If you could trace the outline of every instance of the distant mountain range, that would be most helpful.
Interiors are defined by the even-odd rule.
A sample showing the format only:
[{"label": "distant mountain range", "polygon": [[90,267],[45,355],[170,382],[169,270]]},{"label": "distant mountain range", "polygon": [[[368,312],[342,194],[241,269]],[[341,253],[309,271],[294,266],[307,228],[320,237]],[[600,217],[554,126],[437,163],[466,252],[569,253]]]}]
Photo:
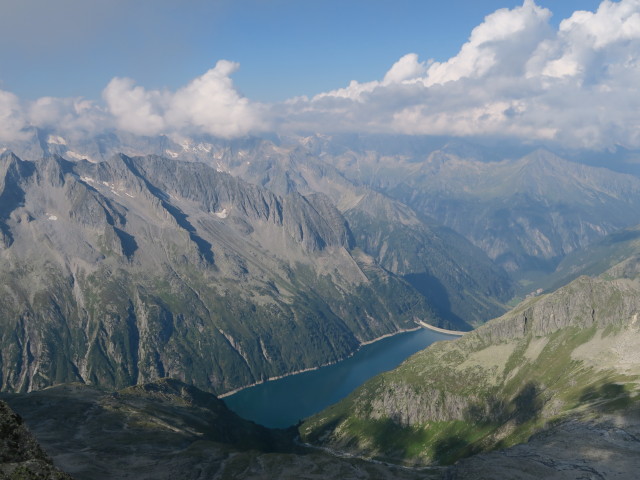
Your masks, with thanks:
[{"label": "distant mountain range", "polygon": [[565,257],[551,274],[542,277],[533,284],[543,290],[552,291],[565,285],[581,275],[598,276],[617,264],[634,255],[640,254],[640,225],[631,227],[616,231],[598,240],[584,248],[571,253]]},{"label": "distant mountain range", "polygon": [[[504,145],[482,146],[440,137],[378,136],[321,136],[265,139],[251,138],[229,141],[204,137],[196,138],[139,137],[119,132],[75,141],[34,129],[32,138],[20,144],[6,146],[29,159],[57,153],[70,161],[86,157],[90,161],[104,160],[120,152],[131,156],[154,154],[176,159],[203,162],[280,194],[321,192],[329,195],[342,213],[372,190],[399,201],[428,223],[435,221],[456,231],[482,250],[498,264],[514,274],[516,279],[528,278],[530,272],[541,270],[550,273],[566,254],[586,246],[605,234],[640,223],[640,178],[602,167],[619,165],[611,155],[601,155],[600,167],[586,165],[597,163],[592,154],[585,154],[585,164],[565,160],[546,150]],[[627,152],[622,160],[633,161],[632,152]]]},{"label": "distant mountain range", "polygon": [[538,150],[517,159],[496,157],[492,162],[445,148],[418,156],[384,155],[369,151],[343,152],[335,156],[324,155],[324,160],[338,166],[346,177],[365,183],[410,207],[420,215],[430,217],[464,236],[517,278],[526,278],[530,271],[552,271],[566,254],[586,246],[603,235],[640,222],[640,178],[597,167],[592,167],[564,160],[545,150]]}]

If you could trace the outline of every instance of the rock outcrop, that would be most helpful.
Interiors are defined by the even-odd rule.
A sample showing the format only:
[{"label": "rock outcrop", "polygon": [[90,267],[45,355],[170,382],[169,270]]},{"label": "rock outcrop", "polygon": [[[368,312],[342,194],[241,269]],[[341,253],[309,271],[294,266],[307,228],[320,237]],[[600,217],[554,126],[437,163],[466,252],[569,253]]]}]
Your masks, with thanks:
[{"label": "rock outcrop", "polygon": [[50,459],[24,424],[22,418],[13,411],[4,401],[0,400],[0,479],[5,480],[37,479],[48,480],[72,480],[72,477],[56,468]]}]

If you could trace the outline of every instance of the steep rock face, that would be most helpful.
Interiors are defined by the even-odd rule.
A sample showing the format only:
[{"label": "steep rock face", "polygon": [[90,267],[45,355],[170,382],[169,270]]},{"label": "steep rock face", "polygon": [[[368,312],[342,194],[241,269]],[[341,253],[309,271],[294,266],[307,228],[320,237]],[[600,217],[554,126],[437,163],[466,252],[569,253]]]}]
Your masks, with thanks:
[{"label": "steep rock face", "polygon": [[282,194],[289,194],[296,191],[304,193],[308,199],[317,198],[319,192],[329,197],[346,218],[353,236],[353,243],[373,257],[385,268],[409,281],[453,327],[465,329],[501,314],[506,310],[503,303],[512,297],[513,289],[507,273],[492,262],[481,249],[474,246],[462,236],[430,219],[420,218],[408,206],[377,192],[358,178],[346,178],[342,166],[331,164],[332,158],[324,149],[331,149],[330,141],[319,146],[301,139],[300,144],[275,145],[271,142],[257,140],[249,145],[241,144],[234,148],[224,148],[203,161],[208,161],[243,178]]},{"label": "steep rock face", "polygon": [[640,300],[635,295],[638,287],[636,278],[640,272],[639,257],[635,256],[608,270],[602,278],[581,277],[555,293],[538,300],[527,300],[507,314],[474,333],[481,342],[493,343],[521,338],[530,333],[537,337],[547,336],[559,330],[569,327],[588,329],[592,327],[604,328],[622,321],[635,321],[635,316],[640,310]]},{"label": "steep rock face", "polygon": [[478,325],[505,312],[506,308],[502,302],[508,301],[513,295],[512,283],[507,274],[493,263],[476,247],[452,231],[436,224],[430,225],[423,221],[407,206],[376,193],[371,192],[364,195],[358,203],[346,211],[345,215],[354,234],[356,243],[366,252],[374,257],[385,268],[402,276],[427,298],[441,316],[450,320],[456,328],[466,330],[471,325]]},{"label": "steep rock face", "polygon": [[[343,138],[314,136],[292,140],[286,145],[274,145],[264,141],[221,148],[211,155],[211,161],[252,181],[276,189],[323,192],[338,200],[339,209],[345,213],[364,194],[373,191],[389,196],[409,207],[421,217],[429,217],[464,236],[499,265],[518,276],[537,270],[551,271],[565,255],[583,247],[616,230],[639,222],[640,181],[634,176],[568,161],[542,149],[525,154],[525,149],[476,148],[436,139],[372,137],[368,138]],[[191,147],[185,154],[193,155],[196,151]]]},{"label": "steep rock face", "polygon": [[121,154],[101,163],[69,162],[56,156],[29,163],[7,153],[0,160],[4,174],[0,220],[4,240],[0,255],[0,327],[0,384],[3,390],[28,391],[68,380],[115,386],[125,386],[169,375],[222,392],[274,376],[335,361],[350,355],[362,342],[415,325],[416,318],[437,322],[424,299],[406,283],[378,266],[370,257],[352,248],[351,233],[339,212],[320,194],[309,199],[294,192],[283,198],[201,164],[170,161],[159,157],[130,158]]},{"label": "steep rock face", "polygon": [[71,480],[70,476],[54,467],[51,460],[44,452],[24,424],[21,417],[14,412],[4,401],[0,400],[0,478],[10,480],[30,478],[57,480]]},{"label": "steep rock face", "polygon": [[532,434],[544,428],[573,418],[581,422],[592,413],[616,413],[624,426],[637,423],[633,413],[638,400],[640,329],[640,259],[634,256],[598,278],[582,277],[552,294],[526,301],[503,317],[496,319],[455,341],[435,344],[412,357],[394,371],[383,374],[368,382],[342,402],[311,418],[300,429],[303,438],[340,450],[399,461],[416,463],[449,462],[471,454],[524,442]]},{"label": "steep rock face", "polygon": [[400,201],[422,216],[429,216],[464,236],[483,251],[499,265],[516,274],[525,274],[532,270],[551,271],[566,254],[583,247],[612,231],[638,223],[638,209],[640,182],[637,177],[568,161],[544,150],[533,151],[525,155],[527,149],[482,148],[445,139],[429,138],[391,138],[382,136],[346,138],[315,136],[299,140],[299,148],[322,160],[328,170],[336,170],[341,178],[359,185],[363,185]]},{"label": "steep rock face", "polygon": [[566,254],[583,247],[609,233],[639,223],[640,182],[637,177],[567,161],[543,150],[531,152],[530,148],[501,146],[484,147],[444,138],[377,135],[314,136],[273,140],[250,138],[226,141],[207,137],[191,138],[139,137],[120,131],[93,137],[66,139],[49,132],[34,130],[32,138],[19,145],[9,146],[27,158],[57,154],[74,161],[85,158],[93,162],[104,161],[120,151],[130,156],[155,154],[175,159],[203,162],[282,195],[296,191],[305,194],[321,192],[329,195],[341,211],[348,209],[364,191],[376,191],[392,197],[410,207],[421,216],[429,216],[464,236],[496,262],[511,272],[525,275],[533,270],[551,271]]},{"label": "steep rock face", "polygon": [[[349,215],[349,222],[358,227],[357,238],[342,238],[340,242],[361,248],[368,254],[385,259],[384,267],[399,275],[412,275],[408,280],[432,303],[439,300],[438,311],[453,325],[474,324],[504,313],[503,302],[512,288],[505,272],[494,264],[485,253],[453,230],[445,228],[423,214],[418,218],[409,207],[382,194],[379,183],[383,178],[392,184],[405,176],[405,166],[389,153],[398,150],[403,161],[408,152],[431,151],[433,142],[407,137],[369,139],[370,145],[355,138],[313,137],[272,140],[256,138],[225,140],[204,137],[196,138],[140,138],[121,132],[84,139],[68,139],[40,132],[42,152],[61,155],[69,160],[78,160],[84,156],[94,162],[109,159],[119,151],[129,155],[154,154],[170,158],[158,176],[147,168],[143,175],[168,188],[201,191],[209,181],[180,181],[182,173],[171,169],[170,162],[177,159],[208,164],[218,172],[226,172],[251,183],[265,188],[286,200],[291,207],[296,206],[301,194],[326,219],[338,218],[336,234],[344,236],[343,219],[337,212],[327,212],[315,199],[324,198],[322,203]],[[318,238],[313,232],[302,232],[287,225],[287,229],[306,243],[316,245]],[[405,225],[406,214],[398,214],[400,209],[407,210],[417,224]],[[414,250],[420,252],[421,259],[415,263]],[[346,145],[354,142],[358,148],[355,152]],[[407,263],[411,264],[411,272],[405,272]],[[397,248],[389,250],[389,240]],[[188,195],[187,191],[179,191],[180,195]]]}]

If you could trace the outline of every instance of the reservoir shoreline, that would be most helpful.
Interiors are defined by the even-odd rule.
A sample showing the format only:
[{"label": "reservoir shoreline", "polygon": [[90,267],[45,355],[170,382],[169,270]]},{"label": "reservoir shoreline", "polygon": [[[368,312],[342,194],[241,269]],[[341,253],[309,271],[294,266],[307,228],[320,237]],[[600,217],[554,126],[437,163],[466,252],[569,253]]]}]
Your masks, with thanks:
[{"label": "reservoir shoreline", "polygon": [[323,367],[310,368],[298,374],[288,374],[272,381],[259,382],[255,386],[242,388],[237,393],[225,395],[224,401],[231,410],[242,417],[270,428],[287,428],[335,403],[348,395],[365,382],[376,375],[395,368],[410,356],[422,350],[437,341],[451,341],[458,337],[441,332],[431,330],[418,325],[414,328],[408,328],[391,335],[385,335],[375,341],[370,341],[363,345],[345,359]]},{"label": "reservoir shoreline", "polygon": [[[419,321],[420,325],[414,328],[404,329],[391,333],[383,335],[374,339],[368,341],[360,342],[358,348],[344,358],[317,366],[299,370],[276,376],[269,377],[263,380],[258,381],[248,385],[234,389],[224,393],[216,395],[220,400],[252,387],[291,376],[316,370],[330,366],[335,365],[352,357],[364,346],[372,344],[390,337],[405,333],[413,332],[419,330],[422,326],[427,325],[423,322]],[[442,333],[446,333],[449,331],[443,330],[433,330]]]}]

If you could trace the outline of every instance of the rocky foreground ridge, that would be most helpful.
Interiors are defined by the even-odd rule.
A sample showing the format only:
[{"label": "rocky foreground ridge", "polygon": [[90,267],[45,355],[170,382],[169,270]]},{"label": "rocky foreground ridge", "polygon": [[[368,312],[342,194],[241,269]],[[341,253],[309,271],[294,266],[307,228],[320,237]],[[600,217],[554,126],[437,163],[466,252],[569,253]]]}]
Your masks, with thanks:
[{"label": "rocky foreground ridge", "polygon": [[[213,395],[175,380],[163,379],[155,382],[110,392],[79,384],[66,384],[27,394],[3,394],[4,398],[18,411],[58,467],[72,475],[75,480],[109,480],[117,478],[134,478],[144,480],[234,479],[238,480],[283,479],[316,479],[335,478],[359,480],[394,479],[404,480],[425,479],[423,473],[352,459],[342,459],[298,446],[294,441],[295,430],[270,430],[238,417]],[[68,479],[64,476],[16,477],[11,478]]]},{"label": "rocky foreground ridge", "polygon": [[38,444],[36,440],[24,424],[22,418],[13,411],[4,401],[0,400],[0,479],[7,480],[39,479],[54,480],[71,480],[70,476],[54,467],[51,460]]},{"label": "rocky foreground ridge", "polygon": [[[512,472],[510,478],[530,478],[534,471],[555,478],[579,478],[559,475],[563,468],[567,475],[590,469],[599,474],[592,478],[608,478],[606,472],[621,472],[622,478],[636,467],[640,444],[640,417],[638,413],[640,364],[640,258],[634,256],[596,278],[582,277],[552,294],[528,300],[512,311],[455,341],[437,343],[412,357],[395,370],[372,379],[343,401],[306,421],[299,430],[307,442],[356,455],[415,465],[448,464],[465,457],[520,444],[501,453],[472,456],[449,471],[450,478],[497,478],[498,472]],[[486,474],[480,477],[466,476],[478,471],[484,467]],[[496,470],[487,467],[495,461]]]}]

